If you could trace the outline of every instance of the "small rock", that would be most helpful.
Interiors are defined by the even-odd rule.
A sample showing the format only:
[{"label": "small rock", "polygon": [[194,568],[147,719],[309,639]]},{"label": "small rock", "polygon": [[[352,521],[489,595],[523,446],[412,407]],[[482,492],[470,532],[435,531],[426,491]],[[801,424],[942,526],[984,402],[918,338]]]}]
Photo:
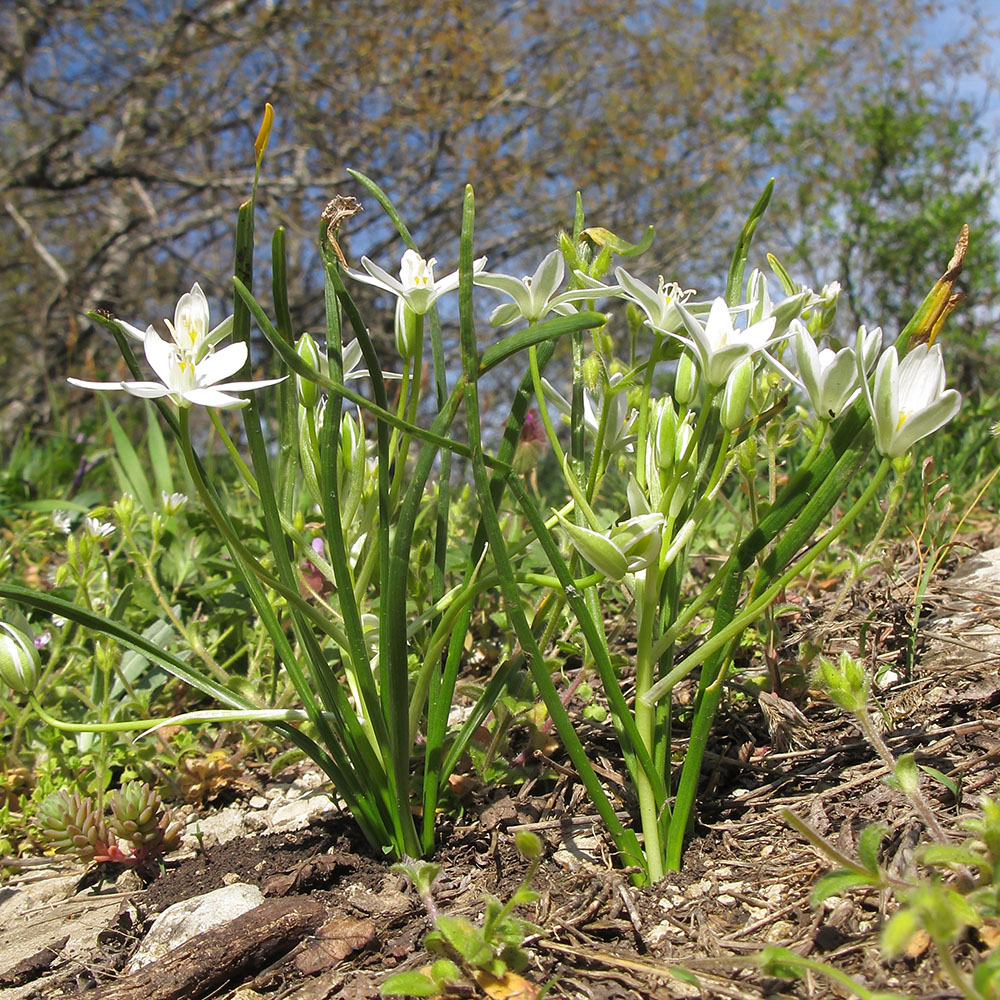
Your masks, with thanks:
[{"label": "small rock", "polygon": [[158,959],[194,936],[220,924],[227,922],[260,905],[265,899],[259,887],[243,883],[237,883],[177,903],[169,907],[158,916],[125,970],[130,973]]},{"label": "small rock", "polygon": [[317,821],[336,812],[337,807],[332,797],[324,792],[315,792],[287,802],[276,801],[268,811],[268,816],[271,829],[276,832],[290,832],[308,827]]}]

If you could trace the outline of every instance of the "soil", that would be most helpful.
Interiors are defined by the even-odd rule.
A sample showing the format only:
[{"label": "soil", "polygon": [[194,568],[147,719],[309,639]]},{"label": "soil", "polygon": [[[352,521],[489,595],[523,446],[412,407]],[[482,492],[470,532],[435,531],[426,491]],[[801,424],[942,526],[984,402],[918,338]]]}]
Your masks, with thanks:
[{"label": "soil", "polygon": [[[889,574],[870,575],[836,608],[837,589],[815,580],[790,600],[774,665],[785,681],[778,698],[735,687],[719,714],[705,769],[697,827],[684,856],[683,871],[640,889],[612,865],[606,840],[555,744],[534,760],[534,776],[517,788],[469,790],[463,816],[441,826],[435,899],[441,912],[479,919],[487,892],[505,900],[521,881],[526,863],[512,846],[518,829],[535,830],[547,851],[533,883],[541,897],[522,911],[539,929],[526,941],[531,961],[517,982],[472,985],[453,996],[530,997],[549,983],[548,997],[639,1000],[651,997],[810,998],[846,995],[824,977],[810,974],[798,980],[767,978],[752,958],[770,944],[831,963],[869,988],[924,998],[958,995],[941,975],[932,949],[917,939],[906,956],[887,964],[879,955],[879,933],[893,902],[874,891],[854,890],[814,907],[809,894],[830,863],[782,820],[780,809],[790,809],[850,857],[861,828],[876,821],[887,826],[881,860],[898,874],[914,871],[914,850],[927,834],[903,796],[884,782],[888,771],[848,717],[796,675],[795,653],[804,639],[822,636],[829,653],[865,642],[867,658],[890,674],[878,696],[888,746],[949,777],[959,790],[957,798],[942,782],[925,778],[923,788],[943,826],[955,835],[982,795],[1000,795],[997,761],[1000,756],[1000,572],[985,586],[976,578],[941,575],[923,604],[912,678],[904,676],[917,562],[901,549]],[[114,983],[152,916],[174,902],[238,880],[260,885],[266,897],[320,901],[350,945],[323,951],[330,934],[313,934],[263,969],[245,970],[210,994],[219,1000],[368,1000],[388,973],[427,964],[421,941],[430,927],[424,904],[408,882],[365,845],[348,818],[337,818],[291,834],[243,837],[168,863],[164,874],[147,887],[123,892],[86,878],[73,899],[116,902],[91,962],[61,961],[57,952],[36,958],[40,977],[18,994],[26,1000],[103,996],[102,984]],[[615,788],[619,768],[605,726],[585,726],[592,757]],[[956,947],[960,965],[987,946],[972,935]],[[983,550],[997,544],[998,536],[984,533],[975,543]]]}]

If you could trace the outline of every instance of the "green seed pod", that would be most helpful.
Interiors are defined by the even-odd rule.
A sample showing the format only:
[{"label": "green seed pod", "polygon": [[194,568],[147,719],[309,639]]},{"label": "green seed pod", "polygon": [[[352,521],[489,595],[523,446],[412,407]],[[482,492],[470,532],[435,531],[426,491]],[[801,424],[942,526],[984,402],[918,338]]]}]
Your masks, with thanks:
[{"label": "green seed pod", "polygon": [[39,653],[34,644],[33,638],[27,633],[5,622],[0,622],[0,679],[12,688],[15,693],[23,695],[31,694],[37,684],[41,663]]}]

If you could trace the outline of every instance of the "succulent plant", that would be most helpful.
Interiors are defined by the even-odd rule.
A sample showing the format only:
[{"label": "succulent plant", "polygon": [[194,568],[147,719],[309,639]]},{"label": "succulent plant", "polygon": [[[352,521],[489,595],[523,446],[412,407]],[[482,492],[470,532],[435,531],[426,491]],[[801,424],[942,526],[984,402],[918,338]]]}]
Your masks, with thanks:
[{"label": "succulent plant", "polygon": [[112,861],[149,871],[151,860],[175,848],[179,842],[183,824],[172,820],[170,810],[165,807],[159,794],[143,782],[133,781],[108,795],[112,818],[106,822],[93,800],[80,794],[63,789],[49,796],[39,807],[38,817],[42,835],[48,846],[60,853],[73,853],[86,862]]},{"label": "succulent plant", "polygon": [[43,837],[49,846],[59,853],[75,853],[82,861],[101,861],[110,859],[112,847],[104,820],[91,799],[81,796],[79,792],[61,789],[45,799],[39,808],[38,816]]},{"label": "succulent plant", "polygon": [[109,823],[110,830],[119,840],[127,843],[132,857],[141,862],[175,848],[180,841],[181,823],[172,821],[170,810],[164,807],[160,795],[146,784],[136,781],[132,781],[109,795],[109,803],[113,816]]}]

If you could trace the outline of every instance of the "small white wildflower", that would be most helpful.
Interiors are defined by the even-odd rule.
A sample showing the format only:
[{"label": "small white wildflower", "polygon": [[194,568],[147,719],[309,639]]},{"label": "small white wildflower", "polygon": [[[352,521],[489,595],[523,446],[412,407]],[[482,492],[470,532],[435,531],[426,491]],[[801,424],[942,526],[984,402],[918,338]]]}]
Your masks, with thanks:
[{"label": "small white wildflower", "polygon": [[165,491],[161,491],[161,500],[164,514],[170,516],[178,513],[188,503],[188,498],[185,494],[178,492],[168,493]]},{"label": "small white wildflower", "polygon": [[87,517],[84,520],[84,530],[92,539],[98,539],[106,537],[115,531],[115,525],[101,521],[95,518]]},{"label": "small white wildflower", "polygon": [[64,534],[70,534],[74,517],[73,512],[62,510],[55,510],[52,515],[53,524],[56,530]]}]

